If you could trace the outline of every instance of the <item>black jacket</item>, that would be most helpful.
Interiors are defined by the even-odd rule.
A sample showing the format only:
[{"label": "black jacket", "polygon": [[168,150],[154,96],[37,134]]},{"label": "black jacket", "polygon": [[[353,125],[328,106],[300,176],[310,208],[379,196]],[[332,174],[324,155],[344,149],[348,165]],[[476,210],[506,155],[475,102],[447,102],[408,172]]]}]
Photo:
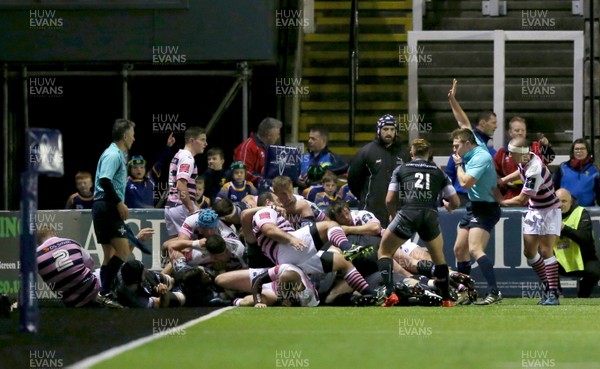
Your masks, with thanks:
[{"label": "black jacket", "polygon": [[380,140],[377,139],[362,147],[354,157],[351,162],[348,173],[348,183],[351,191],[361,202],[360,208],[372,212],[380,221],[384,228],[389,222],[385,200],[392,173],[395,168],[401,164],[410,160],[408,151],[396,141],[389,147],[384,147]]}]

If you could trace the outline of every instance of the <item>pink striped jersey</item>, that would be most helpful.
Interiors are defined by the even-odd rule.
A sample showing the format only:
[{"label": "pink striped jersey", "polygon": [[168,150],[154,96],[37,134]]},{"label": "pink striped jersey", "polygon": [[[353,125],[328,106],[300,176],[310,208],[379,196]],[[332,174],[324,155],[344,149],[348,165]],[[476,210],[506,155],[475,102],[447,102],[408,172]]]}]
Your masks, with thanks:
[{"label": "pink striped jersey", "polygon": [[36,249],[37,258],[38,272],[44,281],[58,296],[68,306],[81,307],[94,300],[99,292],[100,286],[99,282],[97,278],[88,267],[90,264],[89,254],[75,241],[68,239],[56,237],[51,237]]},{"label": "pink striped jersey", "polygon": [[253,217],[252,228],[254,234],[257,240],[257,242],[263,253],[277,265],[277,251],[278,243],[275,241],[267,237],[261,230],[265,224],[275,224],[280,229],[285,232],[292,232],[295,230],[288,220],[287,220],[273,209],[269,208],[265,208],[256,212]]},{"label": "pink striped jersey", "polygon": [[[351,210],[350,212],[354,227],[355,226],[360,226],[369,223],[380,223],[373,213],[365,210]],[[386,228],[381,228],[380,236],[382,236]]]},{"label": "pink striped jersey", "polygon": [[365,224],[374,222],[379,223],[381,222],[375,217],[374,213],[364,210],[351,210],[351,212],[350,212],[354,226],[360,226]]},{"label": "pink striped jersey", "polygon": [[[319,295],[317,290],[310,279],[302,269],[296,266],[289,264],[281,264],[269,269],[268,272],[272,281],[270,287],[278,297],[278,299],[293,300],[303,307],[308,307],[317,306],[319,303]],[[279,278],[285,271],[293,271],[300,275],[302,284],[305,288],[301,291],[296,291],[295,283],[291,282],[279,282]],[[290,286],[281,285],[282,283],[290,284]],[[288,287],[287,289],[280,287]],[[293,287],[291,291],[289,287]]]},{"label": "pink striped jersey", "polygon": [[519,174],[524,183],[522,193],[529,196],[528,209],[540,209],[559,208],[560,204],[555,192],[552,180],[552,175],[549,169],[546,167],[538,156],[530,152],[531,156],[531,160],[523,167],[523,163],[518,165]]},{"label": "pink striped jersey", "polygon": [[168,199],[166,205],[168,207],[172,207],[183,204],[179,196],[177,189],[177,181],[184,178],[187,182],[187,188],[190,197],[193,203],[196,201],[196,184],[195,180],[198,175],[197,169],[193,155],[188,151],[184,149],[180,149],[174,156],[169,167],[169,175],[168,179],[169,191]]}]

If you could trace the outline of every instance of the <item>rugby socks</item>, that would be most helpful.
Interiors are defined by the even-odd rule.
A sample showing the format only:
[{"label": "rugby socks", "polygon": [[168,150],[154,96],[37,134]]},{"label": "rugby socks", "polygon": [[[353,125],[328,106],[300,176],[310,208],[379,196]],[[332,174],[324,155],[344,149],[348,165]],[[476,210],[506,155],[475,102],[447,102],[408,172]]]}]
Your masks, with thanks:
[{"label": "rugby socks", "polygon": [[464,274],[469,275],[470,275],[471,269],[471,265],[470,261],[460,261],[458,262],[457,263],[457,271]]},{"label": "rugby socks", "polygon": [[546,276],[549,290],[554,291],[558,291],[559,279],[558,270],[559,268],[557,260],[555,256],[553,256],[544,260]]},{"label": "rugby socks", "polygon": [[542,283],[543,283],[545,287],[548,287],[548,283],[546,267],[545,262],[540,255],[541,254],[536,254],[534,258],[530,259],[527,259],[527,264],[532,267]]},{"label": "rugby socks", "polygon": [[345,251],[351,248],[351,245],[341,227],[333,227],[328,229],[327,233],[328,239],[331,243],[333,245]]},{"label": "rugby socks", "polygon": [[105,291],[105,282],[106,266],[102,265],[100,269],[100,279],[101,287],[100,294],[104,295],[108,293],[109,291],[110,286],[107,286]]},{"label": "rugby socks", "polygon": [[393,286],[393,262],[391,258],[387,257],[382,258],[378,259],[378,265],[383,281],[383,285],[386,287],[388,296],[394,291]]},{"label": "rugby socks", "polygon": [[493,264],[487,255],[484,254],[483,256],[476,260],[479,265],[482,273],[487,282],[488,286],[488,290],[492,289],[496,291],[498,290],[497,285],[495,274],[493,267]]},{"label": "rugby socks", "polygon": [[441,295],[444,300],[450,299],[449,286],[449,270],[447,264],[443,264],[439,265],[436,265],[434,272],[434,276],[436,279],[435,283],[436,287],[440,289]]},{"label": "rugby socks", "polygon": [[356,268],[354,268],[344,276],[344,278],[351,288],[355,290],[364,295],[367,294],[371,294],[374,292],[370,288],[368,284],[361,274],[358,272]]},{"label": "rugby socks", "polygon": [[121,266],[125,262],[116,256],[113,256],[109,261],[106,267],[104,275],[104,279],[102,281],[102,289],[101,294],[109,294],[113,280],[117,275],[119,271]]}]

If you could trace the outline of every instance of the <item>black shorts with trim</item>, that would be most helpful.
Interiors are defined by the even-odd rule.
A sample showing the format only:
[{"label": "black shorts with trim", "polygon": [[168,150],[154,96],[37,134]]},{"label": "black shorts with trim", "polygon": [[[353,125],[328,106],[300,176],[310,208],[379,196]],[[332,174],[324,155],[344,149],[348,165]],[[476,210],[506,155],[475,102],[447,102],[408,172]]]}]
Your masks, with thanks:
[{"label": "black shorts with trim", "polygon": [[440,233],[437,209],[423,208],[405,208],[398,211],[395,217],[390,224],[388,228],[393,234],[402,239],[408,240],[417,232],[423,241],[430,241],[436,238]]},{"label": "black shorts with trim", "polygon": [[463,229],[480,228],[485,229],[489,234],[500,219],[501,211],[499,204],[494,202],[470,201],[466,206],[466,212],[465,214],[459,223],[459,227]]},{"label": "black shorts with trim", "polygon": [[92,207],[92,215],[94,228],[96,237],[99,243],[108,245],[113,238],[127,238],[125,224],[118,212],[116,205],[102,200],[95,200]]}]

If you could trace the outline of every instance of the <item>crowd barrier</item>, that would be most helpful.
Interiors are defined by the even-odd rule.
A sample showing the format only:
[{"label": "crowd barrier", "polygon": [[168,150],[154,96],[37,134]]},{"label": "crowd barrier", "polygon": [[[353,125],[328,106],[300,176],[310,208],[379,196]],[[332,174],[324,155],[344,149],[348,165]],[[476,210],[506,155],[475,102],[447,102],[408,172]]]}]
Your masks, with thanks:
[{"label": "crowd barrier", "polygon": [[[520,208],[502,209],[502,216],[492,233],[486,252],[494,261],[498,284],[504,296],[538,298],[540,286],[536,276],[523,255],[523,243],[521,222],[525,209]],[[75,239],[89,252],[97,266],[101,265],[103,256],[101,245],[97,242],[94,232],[90,210],[50,210],[46,211],[38,211],[35,216],[36,227],[48,227],[57,231],[58,236]],[[19,284],[19,237],[21,229],[20,213],[16,211],[1,211],[0,219],[0,292],[16,296]],[[160,269],[160,246],[167,238],[163,209],[133,209],[129,211],[130,218],[127,222],[135,233],[141,228],[150,227],[156,230],[152,240],[148,242],[152,249],[152,255],[143,254],[136,248],[133,253],[136,259],[142,260],[147,267],[153,269]],[[454,266],[453,246],[457,230],[457,225],[466,210],[460,209],[448,214],[443,208],[440,212],[440,223],[445,243],[444,251],[449,265]],[[576,279],[560,277],[565,296],[575,296]],[[595,235],[600,234],[600,207],[588,208],[592,219]],[[477,287],[483,289],[486,285],[476,262],[471,274],[477,282]],[[600,295],[597,288],[593,295]]]}]

